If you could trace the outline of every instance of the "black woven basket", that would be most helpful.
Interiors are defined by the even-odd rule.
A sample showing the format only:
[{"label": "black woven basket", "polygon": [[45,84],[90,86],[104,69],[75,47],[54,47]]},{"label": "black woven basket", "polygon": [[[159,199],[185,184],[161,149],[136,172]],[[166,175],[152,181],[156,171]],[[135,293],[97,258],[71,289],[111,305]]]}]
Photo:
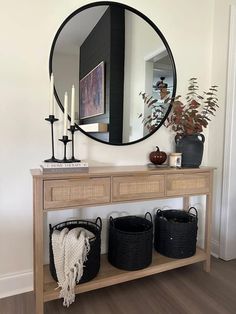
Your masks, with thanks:
[{"label": "black woven basket", "polygon": [[[109,235],[108,258],[109,262],[114,266],[118,268],[131,271],[132,270],[137,270],[142,269],[146,267],[151,263],[152,259],[153,233],[153,228],[152,217],[150,213],[146,213],[144,218],[136,216],[129,216],[119,217],[114,219],[110,217]],[[151,221],[147,220],[147,215],[151,216],[150,217]]]},{"label": "black woven basket", "polygon": [[55,267],[52,246],[52,234],[55,229],[60,231],[65,228],[67,228],[70,230],[74,228],[79,227],[83,228],[93,233],[95,237],[94,237],[89,240],[90,244],[90,250],[87,256],[87,260],[84,264],[84,270],[83,275],[80,280],[78,284],[83,283],[89,281],[94,278],[98,274],[100,267],[100,263],[101,241],[101,236],[102,222],[100,217],[98,217],[95,222],[88,221],[82,220],[72,220],[63,222],[56,225],[55,226],[49,225],[50,233],[49,251],[50,263],[50,271],[52,276],[55,281],[58,281]]},{"label": "black woven basket", "polygon": [[[198,214],[196,208],[192,207],[187,211],[179,210],[163,210],[165,211],[158,210],[156,214],[155,221],[155,227],[154,246],[157,251],[162,254],[168,257],[175,258],[186,258],[194,255],[196,251],[197,232]],[[191,209],[195,209],[195,214],[190,213]]]}]

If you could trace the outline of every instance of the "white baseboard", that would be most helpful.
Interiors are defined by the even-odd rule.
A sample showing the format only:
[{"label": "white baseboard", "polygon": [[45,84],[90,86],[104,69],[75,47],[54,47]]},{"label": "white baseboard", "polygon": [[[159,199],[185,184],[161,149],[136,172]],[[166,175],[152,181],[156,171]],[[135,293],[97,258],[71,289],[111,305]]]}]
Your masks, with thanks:
[{"label": "white baseboard", "polygon": [[32,269],[28,271],[23,272],[19,272],[3,275],[5,276],[0,276],[0,299],[6,297],[31,291],[33,290],[33,274]]}]

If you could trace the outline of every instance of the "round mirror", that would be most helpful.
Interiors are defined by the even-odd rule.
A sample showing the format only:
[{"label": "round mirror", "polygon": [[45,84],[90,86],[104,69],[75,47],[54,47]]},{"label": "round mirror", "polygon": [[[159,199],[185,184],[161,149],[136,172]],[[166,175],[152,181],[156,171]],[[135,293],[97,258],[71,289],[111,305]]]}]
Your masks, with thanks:
[{"label": "round mirror", "polygon": [[165,38],[157,27],[146,16],[134,9],[125,5],[113,2],[96,2],[85,6],[72,13],[61,25],[55,36],[50,53],[49,72],[54,74],[55,97],[59,105],[63,110],[63,101],[65,92],[68,92],[69,98],[72,85],[75,85],[75,117],[76,127],[88,136],[104,143],[115,145],[125,145],[135,143],[146,138],[155,132],[164,122],[170,110],[171,105],[169,99],[175,95],[176,85],[176,72],[172,53]]}]

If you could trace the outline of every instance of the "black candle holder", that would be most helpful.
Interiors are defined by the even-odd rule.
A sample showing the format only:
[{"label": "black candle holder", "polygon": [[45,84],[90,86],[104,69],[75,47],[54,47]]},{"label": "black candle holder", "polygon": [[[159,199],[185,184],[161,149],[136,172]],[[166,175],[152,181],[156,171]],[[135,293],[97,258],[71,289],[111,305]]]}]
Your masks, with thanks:
[{"label": "black candle holder", "polygon": [[59,160],[55,158],[54,153],[54,127],[53,129],[54,122],[58,121],[60,119],[55,118],[55,116],[50,114],[48,118],[45,118],[45,120],[50,122],[51,126],[51,133],[52,149],[52,157],[49,159],[44,160],[44,162],[58,162]]},{"label": "black candle holder", "polygon": [[68,139],[68,136],[63,135],[62,139],[59,139],[59,141],[63,142],[64,146],[64,157],[63,159],[58,161],[58,162],[63,163],[68,163],[72,162],[71,160],[66,158],[66,151],[67,143],[71,142],[72,141]]},{"label": "black candle holder", "polygon": [[69,129],[67,129],[71,132],[72,136],[72,156],[69,160],[71,161],[69,162],[80,162],[81,160],[75,158],[74,155],[74,133],[79,130],[74,126],[76,125],[71,125]]}]

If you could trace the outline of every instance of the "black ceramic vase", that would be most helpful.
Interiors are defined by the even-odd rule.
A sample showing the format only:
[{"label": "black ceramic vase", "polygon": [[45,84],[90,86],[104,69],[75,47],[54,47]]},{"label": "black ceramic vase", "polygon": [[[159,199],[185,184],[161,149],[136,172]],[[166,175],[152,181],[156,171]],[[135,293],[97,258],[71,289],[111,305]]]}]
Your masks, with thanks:
[{"label": "black ceramic vase", "polygon": [[201,164],[202,160],[204,145],[205,138],[204,135],[200,134],[195,134],[191,135],[175,136],[176,148],[176,152],[182,153],[182,167],[198,168]]}]

